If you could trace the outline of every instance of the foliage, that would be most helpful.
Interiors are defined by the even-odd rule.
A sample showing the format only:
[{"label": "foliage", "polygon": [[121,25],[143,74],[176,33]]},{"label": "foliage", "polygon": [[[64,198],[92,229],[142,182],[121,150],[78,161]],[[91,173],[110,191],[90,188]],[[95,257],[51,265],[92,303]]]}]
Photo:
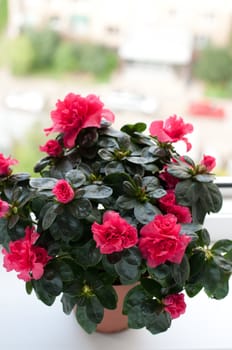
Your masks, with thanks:
[{"label": "foliage", "polygon": [[78,64],[77,59],[77,54],[76,52],[77,50],[73,43],[67,42],[61,42],[59,46],[57,48],[54,55],[53,61],[55,69],[59,72],[75,72],[77,69]]},{"label": "foliage", "polygon": [[118,66],[118,54],[111,49],[92,43],[80,43],[63,38],[56,32],[46,28],[42,30],[35,30],[26,28],[20,36],[10,42],[10,54],[9,61],[10,67],[13,73],[19,75],[28,74],[32,72],[50,72],[48,71],[61,73],[72,72],[82,72],[90,74],[99,79],[107,79],[110,75]]},{"label": "foliage", "polygon": [[26,75],[30,73],[32,71],[36,57],[33,47],[28,37],[24,34],[22,34],[9,42],[9,52],[8,63],[11,69],[13,74],[18,75]]},{"label": "foliage", "polygon": [[197,164],[187,155],[182,156],[177,153],[173,144],[179,141],[186,143],[187,149],[192,148],[185,135],[192,131],[192,126],[176,116],[169,117],[166,121],[155,121],[151,123],[148,136],[145,132],[145,123],[126,125],[119,131],[112,128],[113,115],[96,96],[90,95],[85,98],[74,94],[68,94],[63,101],[59,100],[52,114],[53,126],[45,130],[47,134],[56,132],[57,136],[39,148],[47,155],[36,163],[34,170],[41,176],[35,178],[26,173],[13,173],[10,166],[16,164],[15,160],[0,155],[0,242],[3,246],[4,264],[8,271],[16,270],[19,278],[25,280],[27,293],[34,291],[37,297],[45,304],[51,306],[57,297],[61,297],[64,312],[69,315],[75,307],[77,321],[90,334],[103,319],[104,308],[113,309],[117,306],[117,296],[113,287],[116,284],[136,284],[125,297],[123,311],[128,317],[129,327],[136,329],[144,327],[154,334],[166,331],[174,318],[185,312],[184,294],[194,298],[202,289],[210,298],[223,299],[228,293],[228,283],[232,270],[232,241],[225,238],[211,244],[209,231],[204,227],[205,215],[219,211],[222,205],[222,196],[214,181],[212,170],[215,165],[215,158],[206,155]]},{"label": "foliage", "polygon": [[8,19],[8,1],[6,0],[0,0],[0,33],[4,31],[6,27]]},{"label": "foliage", "polygon": [[209,83],[218,84],[224,84],[228,82],[232,79],[232,57],[228,49],[219,47],[209,46],[204,49],[200,54],[195,64],[194,70],[196,77],[197,77]]}]

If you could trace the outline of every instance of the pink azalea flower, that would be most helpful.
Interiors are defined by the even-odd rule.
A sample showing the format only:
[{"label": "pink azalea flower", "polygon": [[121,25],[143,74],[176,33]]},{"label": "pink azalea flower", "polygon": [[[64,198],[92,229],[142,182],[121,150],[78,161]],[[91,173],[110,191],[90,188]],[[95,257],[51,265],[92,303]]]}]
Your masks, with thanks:
[{"label": "pink azalea flower", "polygon": [[147,264],[151,267],[155,267],[168,261],[175,263],[180,264],[182,260],[187,246],[191,239],[188,235],[180,234],[181,226],[177,222],[177,218],[172,214],[167,214],[165,215],[158,215],[149,223],[142,227],[140,231],[141,237],[139,241],[139,248],[144,258],[147,259]]},{"label": "pink azalea flower", "polygon": [[44,272],[44,267],[51,258],[48,255],[46,249],[34,245],[39,235],[33,227],[28,226],[25,230],[25,237],[15,241],[11,241],[9,244],[9,252],[5,248],[1,249],[4,256],[3,265],[6,269],[8,271],[14,270],[19,273],[17,276],[25,281],[29,281],[32,279],[36,280],[41,278]]},{"label": "pink azalea flower", "polygon": [[179,205],[176,202],[176,198],[174,190],[169,190],[166,195],[161,198],[158,200],[160,208],[167,213],[170,213],[175,215],[179,223],[191,223],[192,219],[191,210],[187,207]]},{"label": "pink azalea flower", "polygon": [[40,151],[45,152],[50,156],[55,157],[59,156],[62,152],[63,151],[61,146],[57,140],[49,140],[44,144],[46,145],[40,146]]},{"label": "pink azalea flower", "polygon": [[1,152],[0,155],[0,176],[7,176],[11,174],[11,171],[10,166],[13,165],[17,164],[19,162],[15,159],[10,158],[12,157],[5,158],[3,154]]},{"label": "pink azalea flower", "polygon": [[183,119],[180,117],[178,117],[175,115],[168,117],[165,121],[157,120],[159,121],[153,121],[150,126],[149,130],[152,137],[157,137],[157,138],[159,142],[168,142],[173,143],[179,141],[183,141],[185,142],[187,147],[187,151],[189,151],[192,147],[185,135],[192,132],[193,128],[192,124],[188,123],[184,123]]},{"label": "pink azalea flower", "polygon": [[56,196],[57,201],[58,201],[65,204],[73,200],[75,193],[73,189],[69,183],[66,180],[62,179],[58,181],[51,192]]},{"label": "pink azalea flower", "polygon": [[162,301],[163,301],[164,306],[164,310],[168,312],[170,315],[172,319],[178,318],[180,315],[185,313],[186,308],[186,304],[184,300],[184,294],[182,293],[178,293],[180,294],[174,294],[166,296]]},{"label": "pink azalea flower", "polygon": [[114,119],[113,113],[108,110],[103,110],[103,104],[97,96],[93,95],[89,95],[85,97],[80,96],[73,93],[69,93],[63,101],[59,100],[56,105],[57,108],[51,112],[51,117],[53,121],[52,127],[44,130],[48,134],[52,132],[56,132],[63,133],[64,146],[68,148],[72,148],[75,144],[76,137],[83,128],[94,127],[99,128],[102,118],[105,118],[110,121],[113,121]]},{"label": "pink azalea flower", "polygon": [[10,207],[8,203],[9,202],[4,201],[0,199],[0,218],[5,217],[9,210],[9,206]]},{"label": "pink azalea flower", "polygon": [[138,239],[137,231],[135,227],[129,224],[124,218],[120,217],[119,213],[113,211],[109,211],[104,214],[103,219],[103,223],[99,225],[96,221],[92,226],[93,237],[102,254],[109,254],[122,251],[123,249],[133,247],[137,243]]},{"label": "pink azalea flower", "polygon": [[216,164],[216,159],[213,157],[209,155],[204,155],[202,160],[200,164],[204,166],[205,167],[207,172],[210,172],[215,168]]}]

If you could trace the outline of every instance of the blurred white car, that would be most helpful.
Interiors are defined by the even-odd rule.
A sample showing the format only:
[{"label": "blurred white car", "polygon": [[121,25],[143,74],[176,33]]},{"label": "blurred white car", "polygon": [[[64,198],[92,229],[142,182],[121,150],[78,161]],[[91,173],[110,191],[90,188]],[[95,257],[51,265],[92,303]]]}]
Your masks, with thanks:
[{"label": "blurred white car", "polygon": [[43,96],[37,92],[33,91],[28,91],[30,92],[25,92],[13,93],[6,96],[5,100],[5,104],[7,108],[16,110],[20,110],[34,113],[39,112],[43,110],[45,106],[45,100]]},{"label": "blurred white car", "polygon": [[156,112],[158,107],[158,103],[157,102],[154,98],[145,96],[146,95],[119,90],[115,90],[110,93],[104,97],[104,103],[106,107],[111,109],[114,111],[119,111],[134,112],[148,114],[152,114]]}]

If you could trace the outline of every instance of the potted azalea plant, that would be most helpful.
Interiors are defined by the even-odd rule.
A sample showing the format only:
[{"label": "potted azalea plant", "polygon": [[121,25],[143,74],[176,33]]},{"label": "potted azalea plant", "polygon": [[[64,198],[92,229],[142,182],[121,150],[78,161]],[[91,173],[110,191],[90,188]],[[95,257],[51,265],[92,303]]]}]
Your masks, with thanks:
[{"label": "potted azalea plant", "polygon": [[[61,301],[63,310],[66,314],[75,313],[77,321],[89,334],[99,328],[108,311],[113,312],[121,302],[120,311],[131,329],[146,328],[153,334],[164,332],[170,327],[172,320],[184,313],[186,308],[185,295],[193,297],[203,290],[210,298],[221,299],[228,295],[228,283],[232,270],[232,240],[224,239],[212,243],[204,222],[207,214],[218,212],[222,205],[222,195],[214,182],[215,177],[212,172],[216,164],[213,156],[205,155],[196,163],[187,155],[179,155],[174,146],[178,142],[185,142],[186,154],[192,147],[186,135],[193,131],[193,126],[175,115],[163,120],[153,121],[147,131],[144,123],[124,125],[119,131],[111,126],[114,120],[114,113],[104,108],[103,102],[95,95],[81,96],[70,92],[63,100],[59,100],[51,113],[52,125],[44,131],[49,135],[56,135],[39,148],[45,155],[35,164],[34,171],[39,175],[33,178],[27,173],[13,173],[12,166],[17,162],[14,158],[0,154],[0,242],[2,246],[3,264],[7,271],[16,270],[18,278],[25,281],[27,294],[33,293],[44,303],[51,306],[58,297]],[[128,288],[120,302],[117,286]]]}]

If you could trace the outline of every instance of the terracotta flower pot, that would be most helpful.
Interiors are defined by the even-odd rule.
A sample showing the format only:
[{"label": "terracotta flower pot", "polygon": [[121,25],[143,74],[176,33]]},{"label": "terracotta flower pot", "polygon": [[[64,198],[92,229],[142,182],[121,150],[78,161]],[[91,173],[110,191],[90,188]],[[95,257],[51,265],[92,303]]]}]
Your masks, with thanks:
[{"label": "terracotta flower pot", "polygon": [[118,301],[117,308],[113,310],[105,309],[104,310],[104,315],[103,319],[99,325],[97,327],[97,332],[106,333],[110,333],[119,332],[128,329],[128,317],[122,314],[123,305],[124,299],[129,290],[135,286],[133,285],[116,285],[118,286],[114,286],[114,288],[118,296]]}]

